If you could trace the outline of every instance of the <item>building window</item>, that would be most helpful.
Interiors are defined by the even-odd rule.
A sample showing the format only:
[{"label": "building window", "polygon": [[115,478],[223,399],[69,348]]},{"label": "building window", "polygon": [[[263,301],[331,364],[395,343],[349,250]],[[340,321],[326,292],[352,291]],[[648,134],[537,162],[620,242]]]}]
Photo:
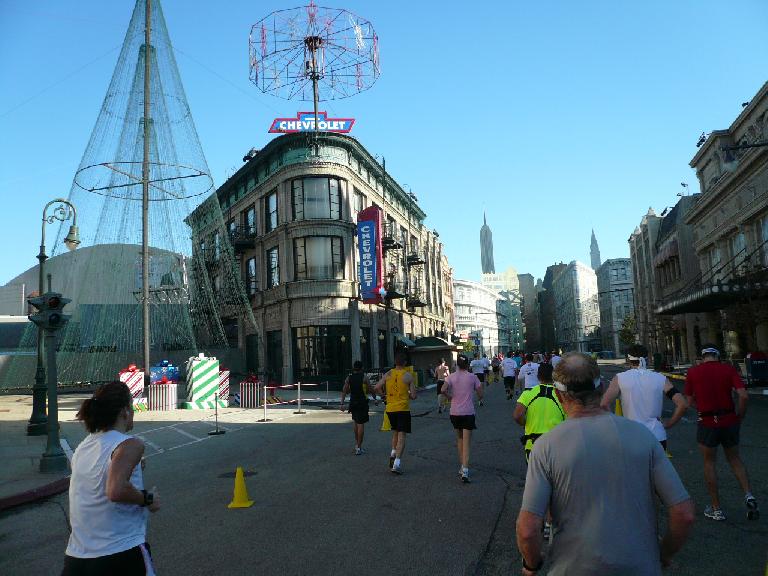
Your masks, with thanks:
[{"label": "building window", "polygon": [[279,255],[278,247],[275,247],[266,251],[266,259],[268,272],[267,277],[267,287],[270,288],[274,287],[280,284]]},{"label": "building window", "polygon": [[313,219],[341,219],[341,187],[339,179],[324,177],[294,179],[292,183],[293,211],[294,220]]},{"label": "building window", "polygon": [[246,234],[254,234],[256,231],[256,212],[255,205],[251,205],[245,210],[243,218],[243,225],[245,226],[245,230]]},{"label": "building window", "polygon": [[356,188],[354,188],[354,206],[353,208],[356,214],[365,209],[365,196]]},{"label": "building window", "polygon": [[256,264],[256,258],[251,258],[246,261],[246,277],[245,282],[248,295],[253,295],[257,292],[258,288],[258,282]]},{"label": "building window", "polygon": [[221,249],[220,242],[220,235],[217,230],[213,235],[213,257],[214,261],[219,260],[220,256]]},{"label": "building window", "polygon": [[351,368],[351,349],[350,326],[334,326],[310,326],[293,328],[294,352],[294,374],[296,378],[302,378],[324,376],[338,376],[347,373]]},{"label": "building window", "polygon": [[233,237],[236,232],[236,222],[234,219],[230,219],[226,224],[227,230],[230,240],[232,240]]},{"label": "building window", "polygon": [[294,239],[295,259],[295,276],[296,280],[317,279],[344,279],[344,271],[343,244],[341,237],[314,236]]},{"label": "building window", "polygon": [[758,244],[761,250],[762,256],[763,265],[768,267],[768,214],[759,221],[758,238]]},{"label": "building window", "polygon": [[277,190],[273,190],[265,199],[265,220],[266,232],[274,230],[278,224],[278,205]]}]

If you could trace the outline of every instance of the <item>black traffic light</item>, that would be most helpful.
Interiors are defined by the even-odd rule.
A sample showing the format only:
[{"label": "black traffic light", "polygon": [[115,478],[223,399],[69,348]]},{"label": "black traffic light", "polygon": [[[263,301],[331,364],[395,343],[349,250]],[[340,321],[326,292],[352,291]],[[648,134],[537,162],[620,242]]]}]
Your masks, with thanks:
[{"label": "black traffic light", "polygon": [[29,298],[28,302],[37,309],[37,313],[28,316],[29,319],[44,330],[51,331],[55,331],[63,327],[69,320],[71,316],[63,314],[63,307],[72,300],[63,297],[60,293],[50,292],[34,298]]}]

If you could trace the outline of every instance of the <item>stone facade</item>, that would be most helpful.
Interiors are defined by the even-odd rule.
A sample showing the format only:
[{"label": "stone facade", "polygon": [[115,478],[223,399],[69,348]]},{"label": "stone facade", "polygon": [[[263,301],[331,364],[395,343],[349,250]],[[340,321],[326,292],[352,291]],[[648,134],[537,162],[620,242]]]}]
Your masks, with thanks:
[{"label": "stone facade", "polygon": [[627,258],[607,259],[597,270],[597,283],[598,287],[602,349],[606,351],[612,351],[617,358],[624,355],[624,346],[620,340],[619,335],[625,318],[632,315],[634,309],[632,265],[631,260]]},{"label": "stone facade", "polygon": [[[216,191],[256,320],[256,334],[246,334],[240,327],[239,344],[247,352],[249,369],[264,373],[268,379],[280,382],[339,380],[359,358],[369,370],[392,365],[394,347],[421,336],[449,337],[453,329],[452,274],[437,233],[424,227],[425,214],[415,201],[354,138],[337,134],[315,134],[291,134],[277,137],[256,153]],[[384,274],[388,297],[383,304],[363,304],[359,295],[356,213],[375,204],[383,210],[383,237],[392,247],[384,255]],[[194,247],[211,241],[214,230],[197,230]]]},{"label": "stone facade", "polygon": [[598,294],[596,274],[592,268],[578,261],[571,261],[553,280],[553,291],[557,331],[558,347],[565,351],[595,351],[600,347],[599,334],[600,318],[598,304]]},{"label": "stone facade", "polygon": [[561,262],[547,267],[544,278],[542,282],[542,289],[537,295],[537,312],[539,320],[540,329],[541,345],[542,350],[550,352],[558,349],[558,344],[556,322],[556,309],[553,288],[554,278],[567,266]]},{"label": "stone facade", "polygon": [[541,351],[542,347],[539,318],[537,304],[537,287],[532,274],[520,274],[518,277],[520,289],[523,304],[522,309],[522,314],[524,330],[524,349],[527,351]]}]

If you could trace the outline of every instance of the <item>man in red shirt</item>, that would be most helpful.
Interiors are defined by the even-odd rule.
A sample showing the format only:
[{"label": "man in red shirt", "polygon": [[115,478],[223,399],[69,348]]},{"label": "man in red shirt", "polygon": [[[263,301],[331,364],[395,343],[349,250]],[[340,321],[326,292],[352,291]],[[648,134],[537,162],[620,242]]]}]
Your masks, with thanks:
[{"label": "man in red shirt", "polygon": [[[759,518],[758,503],[751,493],[747,471],[738,452],[740,424],[745,415],[748,396],[739,373],[730,365],[720,362],[720,352],[713,346],[707,345],[702,351],[702,363],[689,369],[686,378],[684,392],[689,402],[698,412],[697,442],[704,459],[704,475],[712,505],[705,507],[704,516],[722,522],[726,517],[720,506],[716,470],[717,446],[722,444],[726,458],[734,474],[745,493],[744,501],[747,508],[747,517],[751,520]],[[738,413],[735,409],[733,397],[734,390],[738,399]]]}]

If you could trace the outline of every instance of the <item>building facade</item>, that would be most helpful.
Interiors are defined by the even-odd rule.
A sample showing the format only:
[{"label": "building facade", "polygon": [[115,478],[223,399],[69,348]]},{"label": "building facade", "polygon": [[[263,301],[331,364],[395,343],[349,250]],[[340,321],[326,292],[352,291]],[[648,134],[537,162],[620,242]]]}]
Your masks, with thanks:
[{"label": "building facade", "polygon": [[498,304],[503,311],[503,316],[509,320],[505,328],[509,332],[504,338],[512,350],[523,349],[525,338],[525,326],[522,313],[523,307],[523,300],[520,290],[519,277],[514,267],[509,266],[501,273],[483,273],[481,283],[488,289],[497,293],[505,301]]},{"label": "building facade", "polygon": [[553,280],[553,292],[558,343],[558,347],[565,351],[597,351],[601,345],[599,336],[600,320],[598,301],[597,279],[593,269],[579,261],[572,261]]},{"label": "building facade", "polygon": [[540,328],[541,348],[545,351],[553,351],[557,349],[558,345],[556,321],[556,309],[553,290],[553,286],[554,278],[567,266],[562,262],[547,267],[543,281],[541,286],[542,290],[537,293],[537,310]]},{"label": "building facade", "polygon": [[625,347],[620,340],[620,333],[625,319],[634,313],[634,309],[632,265],[631,260],[627,258],[607,259],[597,270],[598,301],[599,303],[602,349],[606,351],[612,351],[617,358],[623,356]]},{"label": "building facade", "polygon": [[542,351],[542,345],[540,331],[540,326],[537,303],[537,285],[532,275],[527,273],[518,275],[520,289],[520,293],[522,298],[522,315],[524,330],[524,344],[523,349],[527,351]]},{"label": "building facade", "polygon": [[712,131],[689,164],[696,172],[700,189],[699,199],[685,215],[685,223],[692,228],[692,241],[700,272],[695,279],[663,299],[656,312],[663,315],[693,314],[701,319],[697,341],[715,342],[732,358],[743,358],[750,352],[768,350],[768,83],[765,83],[728,129]]},{"label": "building facade", "polygon": [[599,248],[597,240],[595,235],[594,230],[592,230],[590,248],[590,252],[591,266],[593,270],[597,271],[601,265],[601,257]]},{"label": "building facade", "polygon": [[474,342],[475,349],[478,353],[491,355],[500,351],[500,346],[504,346],[509,350],[509,333],[500,332],[509,326],[509,319],[503,317],[503,310],[498,306],[499,294],[480,283],[468,280],[455,279],[453,283],[456,328],[459,338],[460,345],[468,340]]},{"label": "building facade", "polygon": [[[358,358],[370,370],[392,365],[394,349],[424,335],[447,338],[452,329],[451,271],[436,233],[424,227],[425,213],[356,139],[336,133],[297,134],[282,135],[245,159],[246,163],[216,191],[226,222],[225,236],[232,244],[256,321],[256,333],[239,332],[239,345],[246,350],[249,369],[264,373],[268,380],[280,382],[340,380]],[[387,296],[382,304],[363,304],[360,298],[356,220],[357,213],[374,204],[382,210],[382,243],[384,251],[384,280]],[[222,240],[220,230],[201,227],[193,232],[195,250],[209,250]]]},{"label": "building facade", "polygon": [[493,253],[493,246],[492,233],[487,223],[485,214],[484,213],[483,222],[480,232],[481,264],[482,274],[495,274],[495,269]]}]

